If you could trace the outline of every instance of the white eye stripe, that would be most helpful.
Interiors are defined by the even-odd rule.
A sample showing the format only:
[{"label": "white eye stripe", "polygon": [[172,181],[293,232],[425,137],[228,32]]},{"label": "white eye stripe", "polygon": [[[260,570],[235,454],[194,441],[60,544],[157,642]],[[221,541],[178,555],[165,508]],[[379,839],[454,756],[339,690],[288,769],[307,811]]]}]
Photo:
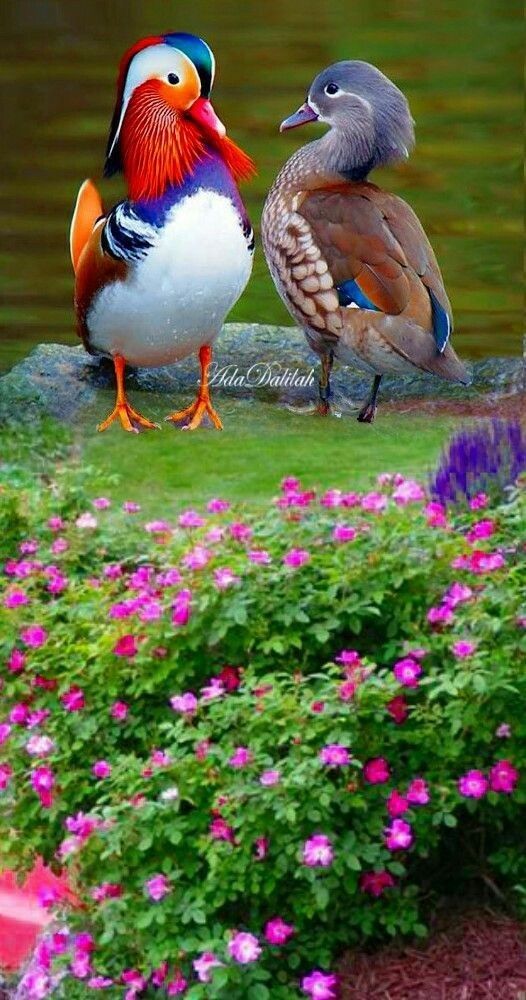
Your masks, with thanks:
[{"label": "white eye stripe", "polygon": [[181,80],[189,71],[193,73],[198,84],[200,83],[196,68],[192,62],[183,52],[165,44],[158,44],[146,48],[138,52],[131,61],[127,74],[123,93],[121,114],[118,126],[108,155],[110,156],[117,142],[127,108],[133,93],[138,87],[149,79],[155,78],[167,80],[169,73],[175,73]]}]

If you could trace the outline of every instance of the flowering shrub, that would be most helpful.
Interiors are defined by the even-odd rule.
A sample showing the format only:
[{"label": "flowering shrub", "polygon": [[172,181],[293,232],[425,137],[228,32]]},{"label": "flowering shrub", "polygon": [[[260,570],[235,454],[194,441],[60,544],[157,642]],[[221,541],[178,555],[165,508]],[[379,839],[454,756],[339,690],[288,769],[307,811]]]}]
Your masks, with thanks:
[{"label": "flowering shrub", "polygon": [[518,420],[512,421],[495,419],[480,423],[471,428],[462,429],[453,435],[442,456],[437,469],[430,483],[430,489],[434,498],[444,504],[470,500],[474,510],[483,505],[485,493],[489,493],[493,498],[502,498],[504,490],[515,483],[520,475],[526,473],[526,436],[523,424]]},{"label": "flowering shrub", "polygon": [[36,1000],[51,993],[73,1000],[104,991],[109,997],[228,997],[237,1000],[337,997],[334,957],[347,945],[395,934],[426,934],[423,895],[482,878],[518,902],[525,889],[522,851],[525,759],[524,664],[526,609],[520,604],[524,565],[524,498],[518,491],[498,507],[449,513],[414,482],[386,475],[365,495],[332,489],[319,498],[290,478],[268,511],[250,515],[216,499],[201,511],[145,523],[132,500],[117,512],[105,496],[88,499],[80,479],[49,491],[3,495],[16,514],[16,547],[5,561],[0,653],[3,715],[0,719],[0,865],[29,867],[37,855],[66,869],[77,904],[67,906],[46,892],[41,900],[57,917],[20,984],[18,997]]}]

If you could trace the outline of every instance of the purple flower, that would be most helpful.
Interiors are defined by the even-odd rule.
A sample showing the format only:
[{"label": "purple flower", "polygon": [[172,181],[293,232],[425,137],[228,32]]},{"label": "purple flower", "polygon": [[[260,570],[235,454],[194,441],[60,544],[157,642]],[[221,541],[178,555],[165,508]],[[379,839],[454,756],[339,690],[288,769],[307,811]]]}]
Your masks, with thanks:
[{"label": "purple flower", "polygon": [[29,604],[29,598],[25,591],[18,589],[13,589],[5,595],[3,604],[7,609],[11,609]]},{"label": "purple flower", "polygon": [[459,659],[469,658],[476,650],[476,644],[465,640],[461,640],[454,643],[452,647],[452,651],[455,657]]},{"label": "purple flower", "polygon": [[330,867],[333,861],[334,855],[332,844],[330,840],[326,835],[321,834],[317,834],[306,840],[303,846],[303,863],[309,867]]},{"label": "purple flower", "polygon": [[221,567],[214,570],[214,583],[219,590],[223,590],[241,581],[240,578],[234,574],[229,567]]},{"label": "purple flower", "polygon": [[145,882],[145,889],[147,894],[153,901],[157,902],[163,899],[170,891],[170,885],[167,877],[161,874],[156,874]]},{"label": "purple flower", "polygon": [[111,505],[111,500],[106,497],[98,497],[93,500],[92,504],[96,509],[103,510],[109,508]]},{"label": "purple flower", "polygon": [[336,975],[332,974],[326,974],[318,970],[315,970],[308,975],[302,978],[301,985],[302,992],[313,1000],[335,1000],[337,993],[335,992],[338,982]]},{"label": "purple flower", "polygon": [[171,531],[171,527],[169,523],[163,520],[158,519],[148,522],[144,526],[144,530],[151,534],[165,534]]},{"label": "purple flower", "polygon": [[182,528],[198,528],[205,525],[205,519],[194,510],[187,510],[180,515],[178,519],[178,525]]},{"label": "purple flower", "polygon": [[260,549],[253,549],[248,551],[247,556],[249,560],[253,563],[257,565],[267,565],[271,564],[272,560],[271,556],[266,550]]},{"label": "purple flower", "polygon": [[329,744],[320,749],[319,758],[322,764],[330,767],[337,766],[344,766],[350,764],[351,756],[348,749],[344,745],[338,744]]},{"label": "purple flower", "polygon": [[504,739],[510,738],[512,734],[510,725],[506,723],[502,723],[497,727],[495,734],[497,738]]},{"label": "purple flower", "polygon": [[257,939],[253,934],[246,932],[239,931],[235,932],[228,943],[228,951],[235,961],[241,964],[249,964],[256,961],[261,954],[262,949]]},{"label": "purple flower", "polygon": [[480,770],[472,769],[458,779],[458,790],[462,796],[477,799],[482,798],[486,793],[488,789],[488,781],[484,774]]},{"label": "purple flower", "polygon": [[207,510],[211,513],[220,513],[225,512],[230,509],[230,504],[228,501],[217,498],[213,498],[208,502],[207,506]]},{"label": "purple flower", "polygon": [[124,501],[122,507],[123,511],[126,513],[137,513],[142,509],[138,503],[131,501]]}]

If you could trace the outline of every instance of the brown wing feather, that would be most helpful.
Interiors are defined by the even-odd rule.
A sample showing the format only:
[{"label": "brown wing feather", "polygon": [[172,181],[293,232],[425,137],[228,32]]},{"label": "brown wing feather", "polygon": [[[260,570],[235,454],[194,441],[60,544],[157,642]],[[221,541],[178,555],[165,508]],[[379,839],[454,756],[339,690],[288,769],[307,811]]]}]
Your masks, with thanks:
[{"label": "brown wing feather", "polygon": [[89,333],[87,325],[87,316],[94,297],[99,290],[112,282],[125,279],[127,272],[126,262],[115,259],[104,252],[101,245],[101,238],[105,223],[105,219],[101,219],[96,225],[78,260],[75,278],[75,308],[77,320],[77,331],[83,342],[85,349],[89,351]]}]

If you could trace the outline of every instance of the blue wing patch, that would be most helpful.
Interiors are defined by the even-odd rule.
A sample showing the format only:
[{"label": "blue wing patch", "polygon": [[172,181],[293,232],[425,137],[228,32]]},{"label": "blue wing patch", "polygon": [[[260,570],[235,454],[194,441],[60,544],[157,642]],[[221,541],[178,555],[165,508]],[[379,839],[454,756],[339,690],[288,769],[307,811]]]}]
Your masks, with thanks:
[{"label": "blue wing patch", "polygon": [[379,311],[372,301],[368,298],[360,288],[356,281],[351,279],[343,282],[336,288],[338,293],[340,306],[349,306],[354,305],[359,308]]},{"label": "blue wing patch", "polygon": [[428,287],[428,292],[431,302],[432,311],[433,333],[437,348],[439,353],[443,353],[448,342],[452,329],[452,325],[450,317],[433,292]]}]

